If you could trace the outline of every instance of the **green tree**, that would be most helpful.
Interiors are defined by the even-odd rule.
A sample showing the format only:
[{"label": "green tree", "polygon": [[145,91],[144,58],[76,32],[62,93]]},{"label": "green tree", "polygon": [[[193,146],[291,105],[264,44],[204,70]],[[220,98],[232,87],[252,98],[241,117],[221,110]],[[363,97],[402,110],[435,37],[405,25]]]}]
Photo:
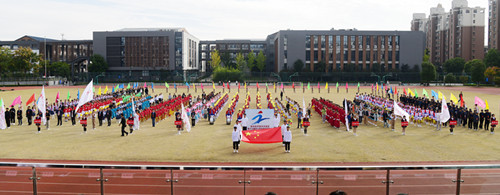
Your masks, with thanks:
[{"label": "green tree", "polygon": [[241,53],[242,52],[238,53],[235,60],[236,60],[236,65],[239,70],[243,70],[246,64],[245,58],[243,54]]},{"label": "green tree", "polygon": [[2,47],[0,47],[0,72],[3,76],[8,70],[7,69],[10,65],[12,63],[13,55],[12,51],[9,49]]},{"label": "green tree", "polygon": [[210,68],[211,66],[212,70],[217,70],[220,66],[221,60],[218,50],[213,50],[215,51],[212,51],[210,55],[211,55]]},{"label": "green tree", "polygon": [[462,58],[456,57],[458,58],[454,58],[447,60],[444,64],[444,68],[447,73],[462,73],[466,63],[466,61]]},{"label": "green tree", "polygon": [[314,68],[314,72],[325,72],[326,68],[326,63],[324,61],[320,61],[316,64],[315,64]]},{"label": "green tree", "polygon": [[424,52],[423,61],[424,62],[431,62],[429,61],[430,59],[430,52],[428,48],[426,48]]},{"label": "green tree", "polygon": [[454,73],[448,73],[445,77],[445,83],[453,83],[456,81],[456,77],[452,74]]},{"label": "green tree", "polygon": [[410,68],[408,64],[403,64],[401,67],[401,71],[404,72],[409,72],[410,70]]},{"label": "green tree", "polygon": [[47,68],[50,70],[50,74],[48,74],[54,76],[69,77],[70,75],[70,65],[64,62],[55,62],[51,64]]},{"label": "green tree", "polygon": [[466,74],[470,75],[472,74],[473,60],[469,61],[465,64],[464,71]]},{"label": "green tree", "polygon": [[421,78],[424,83],[428,83],[431,81],[435,80],[436,76],[436,69],[435,67],[432,63],[428,62],[423,62],[422,65]]},{"label": "green tree", "polygon": [[88,72],[106,72],[107,68],[108,70],[108,65],[106,61],[103,56],[102,56],[98,54],[93,54],[90,59],[90,63],[88,68]]},{"label": "green tree", "polygon": [[247,62],[246,64],[249,69],[250,72],[252,72],[252,70],[255,66],[255,62],[256,58],[255,54],[252,50],[248,55],[247,58]]},{"label": "green tree", "polygon": [[14,51],[14,56],[11,64],[9,68],[12,71],[17,72],[23,74],[33,71],[36,66],[36,65],[41,59],[40,55],[38,55],[31,50],[31,48],[24,47],[20,47],[18,50]]},{"label": "green tree", "polygon": [[229,52],[223,52],[221,55],[221,61],[224,66],[225,67],[230,68],[234,68],[233,58],[232,60],[231,55]]},{"label": "green tree", "polygon": [[484,81],[484,73],[486,69],[486,67],[483,62],[483,61],[476,59],[470,61],[472,65],[471,72],[471,77],[472,81],[477,83],[478,86],[480,84],[478,83]]},{"label": "green tree", "polygon": [[497,67],[500,66],[500,54],[498,50],[496,49],[489,49],[487,53],[484,58],[484,63],[486,67],[497,66]]},{"label": "green tree", "polygon": [[416,64],[415,64],[412,69],[413,71],[414,72],[418,72],[416,73],[420,72],[420,66]]},{"label": "green tree", "polygon": [[262,51],[261,50],[257,56],[256,61],[256,66],[262,74],[262,72],[263,72],[265,68],[265,64],[266,58]]},{"label": "green tree", "polygon": [[299,59],[295,61],[294,64],[294,71],[297,72],[301,72],[303,70],[304,66],[304,64],[302,60]]}]

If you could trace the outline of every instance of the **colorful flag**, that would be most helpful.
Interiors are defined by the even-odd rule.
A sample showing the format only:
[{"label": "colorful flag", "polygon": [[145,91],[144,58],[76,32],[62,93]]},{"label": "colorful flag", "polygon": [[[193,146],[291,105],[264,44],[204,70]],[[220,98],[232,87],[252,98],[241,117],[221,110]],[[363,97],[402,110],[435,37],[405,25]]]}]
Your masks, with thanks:
[{"label": "colorful flag", "polygon": [[34,102],[35,100],[35,94],[33,94],[28,100],[26,103],[26,106]]},{"label": "colorful flag", "polygon": [[37,106],[38,110],[42,113],[42,123],[45,124],[46,124],[46,98],[44,90],[44,86],[42,86],[42,91],[40,96],[37,101]]},{"label": "colorful flag", "polygon": [[458,100],[451,92],[450,94],[450,101],[451,99],[456,106],[458,104]]},{"label": "colorful flag", "polygon": [[423,96],[428,97],[429,97],[429,96],[426,90],[424,89],[423,88],[422,94]]},{"label": "colorful flag", "polygon": [[326,82],[325,89],[328,89],[328,82]]},{"label": "colorful flag", "polygon": [[168,88],[169,88],[169,85],[166,81],[165,83],[165,87]]},{"label": "colorful flag", "polygon": [[485,100],[485,109],[488,110],[489,110],[489,105],[486,99]]},{"label": "colorful flag", "polygon": [[223,88],[225,88],[225,83],[223,81],[222,85],[223,83]]},{"label": "colorful flag", "polygon": [[260,144],[273,143],[277,143],[282,142],[281,129],[281,127],[278,127],[274,128],[266,129],[250,130],[242,132],[242,140],[240,140],[247,143]]},{"label": "colorful flag", "polygon": [[245,81],[244,85],[245,91],[247,88],[247,83]]},{"label": "colorful flag", "polygon": [[320,87],[320,83],[318,81],[318,85],[317,86],[319,91]]},{"label": "colorful flag", "polygon": [[415,97],[417,97],[418,99],[419,96],[416,88],[414,93]]},{"label": "colorful flag", "polygon": [[486,106],[485,102],[483,100],[476,96],[475,99],[475,104],[479,105],[478,106],[483,108],[483,110]]},{"label": "colorful flag", "polygon": [[189,88],[190,88],[190,84],[189,86],[188,82],[185,82],[185,85]]},{"label": "colorful flag", "polygon": [[348,88],[348,82],[346,82],[346,86],[345,86],[347,90]]},{"label": "colorful flag", "polygon": [[19,97],[16,97],[11,105],[11,107],[17,105],[17,104],[21,104],[22,103],[21,96],[17,96]]},{"label": "colorful flag", "polygon": [[115,88],[113,86],[112,91],[113,94],[115,92]]},{"label": "colorful flag", "polygon": [[308,81],[307,89],[310,89],[310,83]]},{"label": "colorful flag", "polygon": [[147,84],[148,83],[144,82],[144,86],[142,87],[147,88]]},{"label": "colorful flag", "polygon": [[438,99],[442,99],[443,95],[444,96],[439,90],[438,92]]},{"label": "colorful flag", "polygon": [[357,86],[359,90],[360,87],[360,83],[358,81],[358,85]]},{"label": "colorful flag", "polygon": [[77,94],[77,99],[80,99],[80,95],[79,88]]},{"label": "colorful flag", "polygon": [[397,87],[396,85],[395,88],[395,94],[398,94]]},{"label": "colorful flag", "polygon": [[[273,81],[273,89],[276,90],[276,85]],[[267,83],[266,82],[266,84],[267,84]]]},{"label": "colorful flag", "polygon": [[436,99],[439,99],[439,97],[437,93],[433,90],[431,90],[431,92],[432,96]]},{"label": "colorful flag", "polygon": [[301,88],[303,88],[303,82],[299,82],[301,83]]},{"label": "colorful flag", "polygon": [[258,81],[256,84],[258,90],[260,88],[259,85]]},{"label": "colorful flag", "polygon": [[101,95],[103,93],[101,91],[101,87],[99,87],[99,89],[97,95]]},{"label": "colorful flag", "polygon": [[58,92],[55,99],[55,103],[56,101],[57,103],[60,98],[60,93]]},{"label": "colorful flag", "polygon": [[152,81],[151,86],[151,87],[154,92],[154,83]]},{"label": "colorful flag", "polygon": [[409,120],[409,114],[405,111],[398,105],[396,101],[394,101],[394,105],[393,106],[394,110],[394,114],[397,116],[403,117],[404,115],[406,118],[406,120]]},{"label": "colorful flag", "polygon": [[176,89],[176,86],[177,88],[175,81],[174,83],[174,89]]},{"label": "colorful flag", "polygon": [[[213,90],[215,90],[215,87],[214,82],[212,82]],[[246,85],[246,84],[245,83],[245,85]]]},{"label": "colorful flag", "polygon": [[348,107],[347,101],[344,97],[344,102],[345,118],[345,122],[347,130],[348,131],[349,131],[349,127],[348,114],[349,116]]},{"label": "colorful flag", "polygon": [[183,104],[181,104],[182,108],[181,113],[181,118],[184,124],[184,130],[185,128],[187,132],[190,132],[191,130],[191,124],[189,116],[188,116]]},{"label": "colorful flag", "polygon": [[68,91],[67,98],[69,101],[70,97],[70,91]]},{"label": "colorful flag", "polygon": [[240,88],[240,82],[238,82],[238,91]]},{"label": "colorful flag", "polygon": [[201,82],[201,86],[200,86],[203,91],[204,89],[203,82],[202,84]]},{"label": "colorful flag", "polygon": [[193,88],[196,89],[195,83],[193,83]]},{"label": "colorful flag", "polygon": [[408,88],[408,95],[410,96],[414,96],[413,90],[412,92],[410,88]]},{"label": "colorful flag", "polygon": [[107,94],[108,90],[108,87],[107,84],[104,90],[104,94]]},{"label": "colorful flag", "polygon": [[4,107],[4,104],[3,99],[4,98],[0,99],[0,129],[5,129],[7,128],[6,125],[5,113],[6,111]]},{"label": "colorful flag", "polygon": [[339,86],[338,81],[336,84],[336,88],[340,87]]},{"label": "colorful flag", "polygon": [[403,88],[404,91],[402,92],[406,95],[408,95],[405,88]]},{"label": "colorful flag", "polygon": [[[283,82],[281,82],[281,89],[284,89]],[[319,86],[319,81],[318,83],[318,88]]]},{"label": "colorful flag", "polygon": [[[376,91],[379,91],[379,86],[377,81],[376,86]],[[406,93],[405,92],[405,94],[406,94]]]},{"label": "colorful flag", "polygon": [[371,86],[372,92],[374,89],[374,85],[372,83]]},{"label": "colorful flag", "polygon": [[129,82],[128,85],[126,89],[130,89],[131,87]]}]

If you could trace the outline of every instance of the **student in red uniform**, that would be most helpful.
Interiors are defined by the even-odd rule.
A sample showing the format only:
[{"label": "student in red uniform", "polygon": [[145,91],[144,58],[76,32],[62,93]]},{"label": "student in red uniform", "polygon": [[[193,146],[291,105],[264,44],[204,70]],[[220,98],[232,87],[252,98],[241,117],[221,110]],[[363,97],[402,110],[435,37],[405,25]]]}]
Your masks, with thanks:
[{"label": "student in red uniform", "polygon": [[84,114],[80,121],[81,126],[82,125],[84,132],[85,134],[87,131],[87,116],[88,115]]},{"label": "student in red uniform", "polygon": [[[402,126],[402,135],[405,135],[405,130],[407,126],[407,122],[408,122],[406,118],[406,116],[403,116],[401,120]],[[403,125],[404,122],[406,122],[406,125]]]},{"label": "student in red uniform", "polygon": [[40,133],[41,127],[40,129],[41,123],[42,113],[40,112],[39,111],[35,119],[35,124],[37,127],[37,131],[38,129],[37,133]]}]

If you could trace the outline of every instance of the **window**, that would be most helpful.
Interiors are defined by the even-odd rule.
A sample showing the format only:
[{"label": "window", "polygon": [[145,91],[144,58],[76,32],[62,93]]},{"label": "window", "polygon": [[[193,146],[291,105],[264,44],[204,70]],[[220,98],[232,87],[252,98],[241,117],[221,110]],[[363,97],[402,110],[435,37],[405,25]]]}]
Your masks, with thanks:
[{"label": "window", "polygon": [[225,50],[226,49],[226,45],[222,44],[219,45],[219,50]]},{"label": "window", "polygon": [[326,47],[326,43],[325,36],[320,36],[321,38],[321,48],[325,48]]},{"label": "window", "polygon": [[466,13],[470,13],[470,10],[466,10]]},{"label": "window", "polygon": [[306,51],[306,61],[310,61],[310,52],[308,51]]},{"label": "window", "polygon": [[334,60],[339,61],[341,60],[341,54],[339,49],[336,49],[336,59]]},{"label": "window", "polygon": [[249,50],[249,45],[247,44],[243,44],[242,46],[242,50]]},{"label": "window", "polygon": [[363,51],[361,50],[359,51],[358,52],[358,61],[362,61],[363,57]]},{"label": "window", "polygon": [[348,59],[348,52],[349,51],[345,50],[343,52],[343,61],[347,61]]},{"label": "window", "polygon": [[336,46],[339,47],[340,47],[340,41],[341,43],[340,38],[340,37],[338,34],[336,37]]},{"label": "window", "polygon": [[347,48],[347,36],[343,36],[343,42],[344,48]]},{"label": "window", "polygon": [[396,54],[396,61],[399,61],[400,59],[400,52],[398,51],[397,50],[395,56]]},{"label": "window", "polygon": [[370,52],[368,51],[364,53],[366,53],[366,61],[370,61],[371,60],[370,56]]},{"label": "window", "polygon": [[371,43],[371,36],[366,36],[366,45],[368,49]]},{"label": "window", "polygon": [[356,51],[351,51],[351,59],[350,60],[353,64],[356,59],[356,55],[355,57]]},{"label": "window", "polygon": [[350,36],[350,40],[351,38],[350,42],[351,48],[354,49],[356,44],[355,41],[356,41],[355,38],[357,36]]},{"label": "window", "polygon": [[314,61],[318,61],[318,51],[316,51],[318,50],[314,51]]},{"label": "window", "polygon": [[313,38],[314,44],[314,48],[318,48],[318,36],[314,36]]},{"label": "window", "polygon": [[328,45],[328,46],[330,50],[330,52],[333,48],[333,36],[329,36]]},{"label": "window", "polygon": [[306,48],[310,48],[311,43],[310,36],[306,35]]}]

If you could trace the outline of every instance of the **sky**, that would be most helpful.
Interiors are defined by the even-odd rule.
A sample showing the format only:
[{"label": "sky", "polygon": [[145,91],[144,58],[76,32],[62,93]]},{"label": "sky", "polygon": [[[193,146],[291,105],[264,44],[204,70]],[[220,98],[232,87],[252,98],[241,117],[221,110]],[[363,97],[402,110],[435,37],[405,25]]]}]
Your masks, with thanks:
[{"label": "sky", "polygon": [[[124,28],[164,28],[185,27],[189,33],[202,40],[231,39],[265,39],[268,35],[281,30],[328,30],[332,28],[339,29],[378,30],[392,30],[409,31],[413,13],[429,13],[430,8],[435,6],[440,2],[447,12],[451,7],[451,0],[299,0],[81,0],[0,0],[2,11],[0,22],[0,40],[4,41],[16,39],[25,35],[30,35],[55,39],[77,40],[84,39],[92,39],[92,31],[112,31]],[[468,0],[470,7],[480,6],[486,9],[485,18],[488,14],[488,0]],[[487,23],[484,31],[487,32]]]}]

